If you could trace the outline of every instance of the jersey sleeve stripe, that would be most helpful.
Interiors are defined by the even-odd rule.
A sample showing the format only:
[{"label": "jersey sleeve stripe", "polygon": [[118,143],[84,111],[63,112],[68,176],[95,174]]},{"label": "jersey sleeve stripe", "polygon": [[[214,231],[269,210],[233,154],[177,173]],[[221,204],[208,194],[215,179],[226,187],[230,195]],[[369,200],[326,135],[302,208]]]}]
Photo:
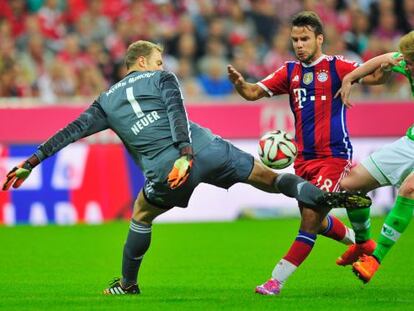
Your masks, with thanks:
[{"label": "jersey sleeve stripe", "polygon": [[255,83],[259,86],[269,94],[269,96],[273,96],[274,95],[272,91],[268,88],[261,82],[260,82]]}]

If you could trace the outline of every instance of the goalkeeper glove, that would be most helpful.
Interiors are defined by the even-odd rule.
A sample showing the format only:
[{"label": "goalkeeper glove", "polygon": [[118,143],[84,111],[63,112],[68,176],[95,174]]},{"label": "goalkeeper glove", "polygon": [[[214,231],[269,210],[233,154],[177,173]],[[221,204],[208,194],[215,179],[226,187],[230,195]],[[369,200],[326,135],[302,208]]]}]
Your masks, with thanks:
[{"label": "goalkeeper glove", "polygon": [[30,174],[32,170],[36,165],[40,163],[39,159],[34,155],[27,160],[21,163],[15,167],[6,175],[6,179],[3,183],[2,190],[6,191],[7,190],[12,186],[14,187],[12,188],[17,188],[21,186],[21,185]]},{"label": "goalkeeper glove", "polygon": [[191,146],[187,146],[180,151],[181,156],[175,161],[172,169],[168,175],[168,184],[171,189],[175,189],[179,187],[188,179],[192,165],[193,160],[192,157],[192,150]]}]

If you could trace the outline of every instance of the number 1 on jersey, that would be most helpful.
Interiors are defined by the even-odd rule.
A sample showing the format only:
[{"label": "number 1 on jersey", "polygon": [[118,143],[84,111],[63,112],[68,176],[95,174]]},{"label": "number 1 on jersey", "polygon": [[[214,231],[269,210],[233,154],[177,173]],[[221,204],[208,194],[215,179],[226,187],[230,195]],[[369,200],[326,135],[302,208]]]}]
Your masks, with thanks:
[{"label": "number 1 on jersey", "polygon": [[138,102],[134,96],[133,93],[133,87],[128,87],[126,90],[127,98],[133,109],[138,118],[140,118],[144,116],[144,114]]}]

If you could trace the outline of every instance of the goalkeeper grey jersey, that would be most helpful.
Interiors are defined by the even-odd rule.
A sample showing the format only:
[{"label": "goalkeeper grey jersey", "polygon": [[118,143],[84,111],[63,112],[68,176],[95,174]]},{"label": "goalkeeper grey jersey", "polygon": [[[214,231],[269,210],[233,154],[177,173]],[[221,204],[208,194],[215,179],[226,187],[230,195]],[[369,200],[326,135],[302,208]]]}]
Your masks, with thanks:
[{"label": "goalkeeper grey jersey", "polygon": [[36,154],[41,160],[52,155],[70,143],[99,131],[110,128],[120,137],[133,159],[140,167],[147,178],[154,182],[161,182],[165,180],[174,162],[179,156],[179,149],[187,145],[191,144],[195,154],[216,137],[209,130],[189,121],[183,104],[183,100],[178,81],[174,74],[164,71],[147,71],[145,72],[133,72],[101,94],[93,104],[74,121],[58,132],[38,148]]}]

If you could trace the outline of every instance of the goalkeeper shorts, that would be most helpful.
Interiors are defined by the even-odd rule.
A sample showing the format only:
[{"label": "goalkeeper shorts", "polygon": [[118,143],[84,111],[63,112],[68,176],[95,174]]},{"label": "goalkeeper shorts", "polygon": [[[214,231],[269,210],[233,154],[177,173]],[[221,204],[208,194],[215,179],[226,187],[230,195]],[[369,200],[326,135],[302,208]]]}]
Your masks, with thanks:
[{"label": "goalkeeper shorts", "polygon": [[174,206],[183,207],[187,207],[190,198],[195,188],[201,183],[207,183],[222,188],[227,189],[236,183],[241,182],[246,182],[254,166],[254,157],[250,154],[241,150],[222,138],[216,137],[195,155],[192,168],[188,179],[183,185],[175,189],[170,189],[166,181],[161,183],[157,183],[147,180],[144,186],[144,193],[146,198],[150,203],[159,207],[169,208]]}]

